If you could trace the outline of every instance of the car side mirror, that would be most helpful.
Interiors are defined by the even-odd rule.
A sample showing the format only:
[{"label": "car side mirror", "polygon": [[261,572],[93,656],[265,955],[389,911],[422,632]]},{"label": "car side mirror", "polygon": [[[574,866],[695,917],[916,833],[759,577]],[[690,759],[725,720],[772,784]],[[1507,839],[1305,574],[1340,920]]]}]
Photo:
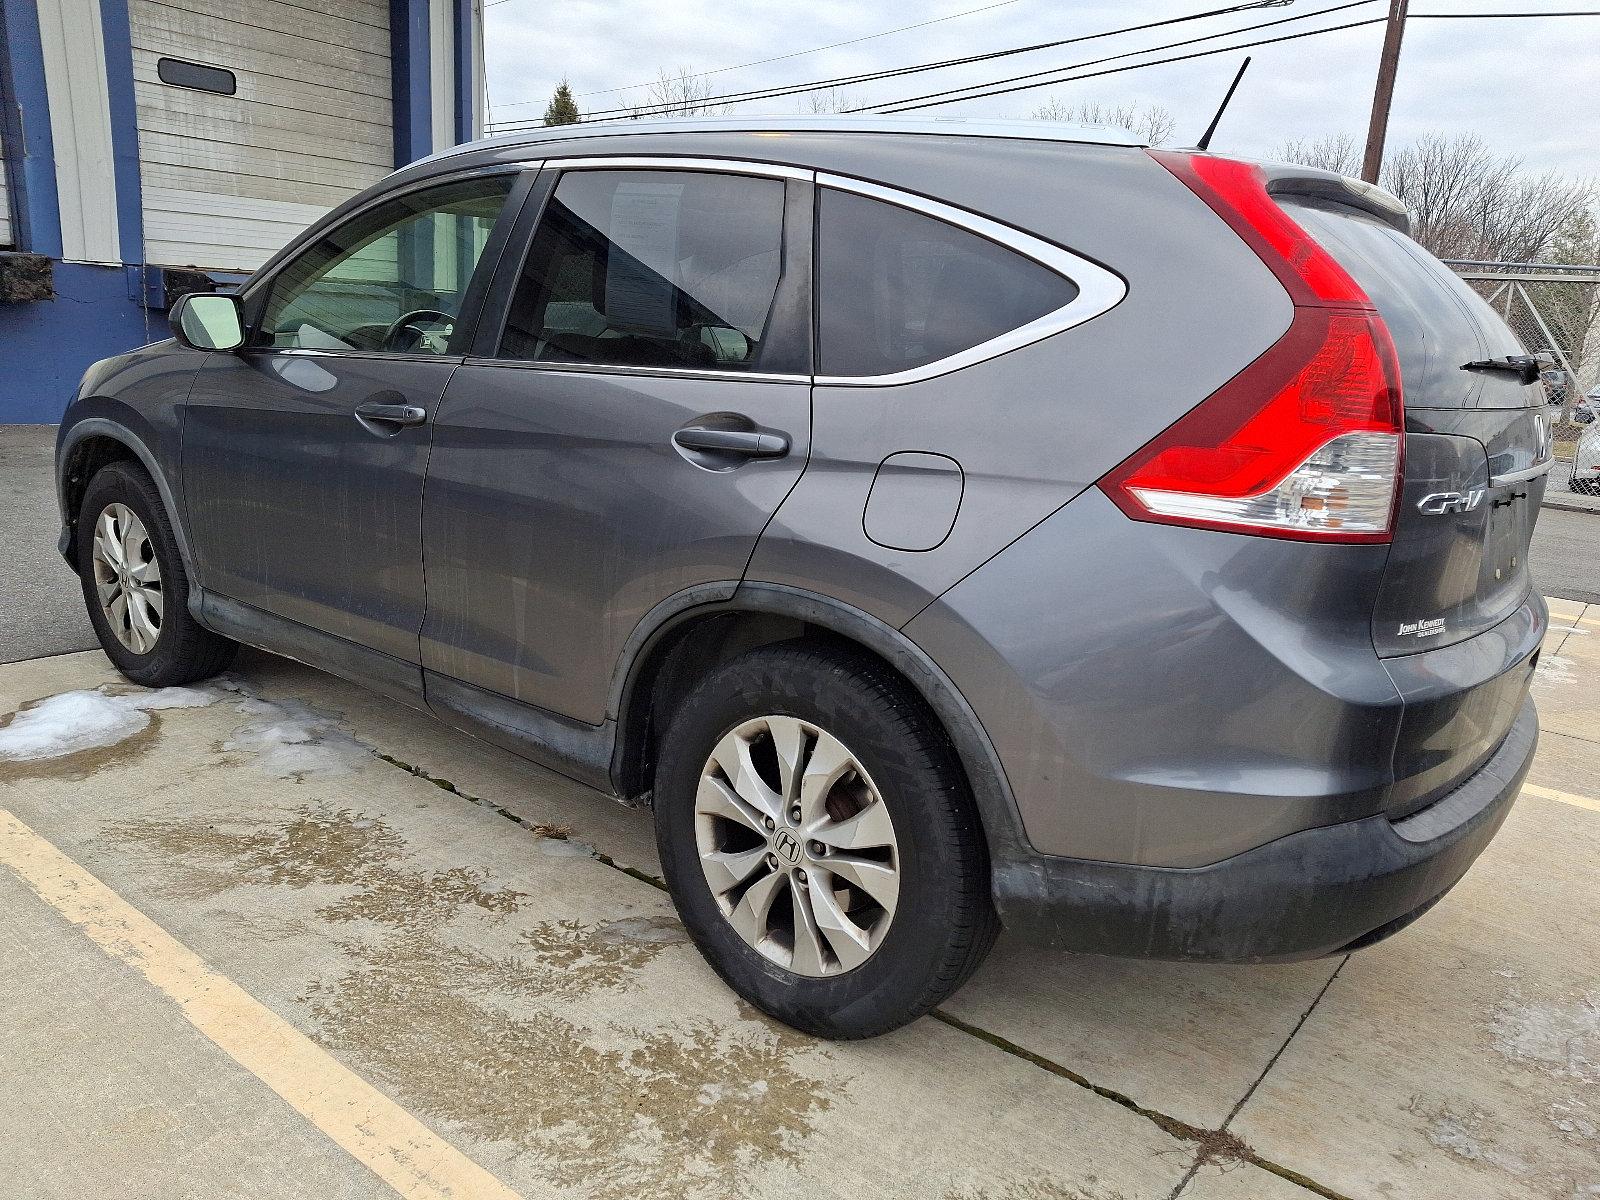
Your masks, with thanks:
[{"label": "car side mirror", "polygon": [[239,349],[245,341],[242,312],[238,298],[233,295],[200,293],[182,296],[170,309],[169,320],[174,334],[180,343],[195,350],[229,352]]}]

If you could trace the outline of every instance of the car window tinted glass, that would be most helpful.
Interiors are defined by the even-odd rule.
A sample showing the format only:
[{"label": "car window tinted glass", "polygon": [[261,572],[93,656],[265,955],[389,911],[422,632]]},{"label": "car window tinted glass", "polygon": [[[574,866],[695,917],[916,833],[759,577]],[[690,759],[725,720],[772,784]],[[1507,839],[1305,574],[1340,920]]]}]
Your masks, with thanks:
[{"label": "car window tinted glass", "polygon": [[503,358],[569,363],[727,370],[758,370],[767,344],[767,328],[781,273],[785,185],[779,180],[704,172],[620,171],[576,171],[563,176],[546,208],[514,294],[499,352]]},{"label": "car window tinted glass", "polygon": [[333,229],[277,274],[254,337],[254,345],[281,348],[307,348],[414,354],[446,354],[467,288],[512,184],[512,176],[504,175],[458,182],[401,196]]},{"label": "car window tinted glass", "polygon": [[820,375],[858,377],[891,374],[940,360],[1017,328],[1069,303],[1078,294],[1074,283],[1038,263],[985,238],[910,209],[835,189],[823,188],[819,200],[817,295]]}]

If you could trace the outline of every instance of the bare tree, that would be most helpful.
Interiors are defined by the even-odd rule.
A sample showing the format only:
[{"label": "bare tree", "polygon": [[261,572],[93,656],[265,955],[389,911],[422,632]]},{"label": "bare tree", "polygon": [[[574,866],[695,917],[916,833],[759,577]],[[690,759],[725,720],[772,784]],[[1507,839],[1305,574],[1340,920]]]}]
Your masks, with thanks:
[{"label": "bare tree", "polygon": [[[1571,179],[1552,172],[1535,175],[1526,170],[1520,157],[1494,154],[1477,135],[1428,134],[1386,157],[1379,181],[1411,209],[1413,236],[1440,258],[1535,262],[1556,252],[1559,240],[1592,223],[1598,193],[1593,179]],[[1291,142],[1279,146],[1276,157],[1354,176],[1361,162],[1355,141],[1346,134]]]},{"label": "bare tree", "polygon": [[1362,147],[1349,133],[1337,133],[1314,139],[1296,139],[1284,142],[1273,152],[1273,157],[1285,161],[1319,168],[1354,177],[1358,175],[1362,160]]},{"label": "bare tree", "polygon": [[687,67],[679,67],[675,74],[664,68],[659,70],[657,81],[648,87],[644,102],[630,105],[632,117],[715,115],[731,111],[729,104],[708,100],[713,93],[713,85],[705,77],[698,76]]},{"label": "bare tree", "polygon": [[1087,101],[1069,104],[1058,97],[1052,97],[1047,103],[1028,114],[1034,119],[1125,128],[1151,145],[1159,145],[1170,139],[1176,129],[1176,119],[1168,109],[1157,104],[1143,105],[1132,103],[1116,105]]},{"label": "bare tree", "polygon": [[824,114],[837,113],[866,106],[869,102],[860,94],[847,88],[834,87],[810,92],[803,95],[797,105],[797,111],[809,114]]}]

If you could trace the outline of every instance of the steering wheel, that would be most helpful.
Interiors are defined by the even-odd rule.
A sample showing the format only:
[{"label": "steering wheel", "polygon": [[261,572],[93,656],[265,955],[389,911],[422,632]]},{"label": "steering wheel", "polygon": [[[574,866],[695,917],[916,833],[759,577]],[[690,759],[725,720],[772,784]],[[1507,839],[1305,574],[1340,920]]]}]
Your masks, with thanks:
[{"label": "steering wheel", "polygon": [[455,319],[453,315],[436,309],[420,308],[404,314],[389,325],[379,343],[379,349],[409,351],[414,349],[421,341],[424,331],[412,330],[413,338],[411,345],[397,348],[393,343],[400,333],[416,322],[425,318],[435,320],[447,326],[453,326]]}]

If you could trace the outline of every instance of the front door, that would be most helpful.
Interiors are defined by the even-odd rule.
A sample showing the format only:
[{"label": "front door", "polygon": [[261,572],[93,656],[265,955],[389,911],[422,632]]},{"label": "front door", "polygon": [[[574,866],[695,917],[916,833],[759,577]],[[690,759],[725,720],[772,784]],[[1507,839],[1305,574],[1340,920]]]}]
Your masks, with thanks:
[{"label": "front door", "polygon": [[421,544],[422,493],[432,421],[470,325],[474,273],[513,185],[512,175],[494,175],[412,191],[363,211],[315,240],[247,299],[254,332],[237,355],[214,355],[197,377],[183,415],[183,460],[188,521],[202,585],[221,596],[415,664],[424,602]]},{"label": "front door", "polygon": [[602,722],[611,675],[626,639],[653,605],[697,584],[740,579],[761,532],[805,467],[810,435],[810,182],[783,174],[736,173],[674,163],[674,169],[573,169],[559,175],[520,269],[508,252],[504,329],[452,376],[435,422],[424,519],[429,598],[421,658],[425,669],[592,725]]}]

